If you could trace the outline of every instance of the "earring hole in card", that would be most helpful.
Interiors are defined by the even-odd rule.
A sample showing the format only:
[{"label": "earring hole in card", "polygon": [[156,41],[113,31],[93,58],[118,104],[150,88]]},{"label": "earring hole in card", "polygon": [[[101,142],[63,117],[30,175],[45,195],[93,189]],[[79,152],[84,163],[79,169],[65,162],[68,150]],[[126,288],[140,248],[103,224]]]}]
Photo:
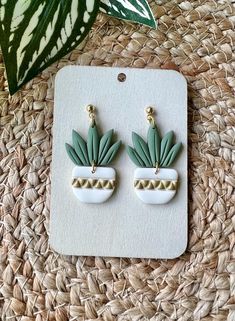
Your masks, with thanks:
[{"label": "earring hole in card", "polygon": [[119,73],[117,78],[119,82],[125,82],[126,80],[126,74],[124,73]]}]

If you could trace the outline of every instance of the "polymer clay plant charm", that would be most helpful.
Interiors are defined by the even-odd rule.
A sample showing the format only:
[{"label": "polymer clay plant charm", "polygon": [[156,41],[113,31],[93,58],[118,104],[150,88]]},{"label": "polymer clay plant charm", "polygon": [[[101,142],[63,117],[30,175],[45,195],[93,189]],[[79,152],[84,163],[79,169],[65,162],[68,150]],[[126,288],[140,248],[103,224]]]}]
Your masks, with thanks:
[{"label": "polymer clay plant charm", "polygon": [[121,141],[112,144],[113,128],[100,137],[97,128],[95,118],[95,107],[88,104],[87,109],[90,119],[90,126],[89,128],[87,142],[73,129],[72,136],[73,147],[66,143],[66,150],[70,158],[76,166],[73,168],[72,175],[72,188],[75,195],[81,202],[88,203],[102,203],[110,198],[115,188],[116,174],[115,169],[106,166],[110,164],[116,155],[121,145]]},{"label": "polymer clay plant charm", "polygon": [[152,107],[146,107],[147,119],[150,124],[147,137],[147,143],[137,134],[133,132],[132,137],[134,148],[128,146],[127,151],[130,158],[138,167],[135,171],[134,176],[134,188],[137,195],[145,204],[163,204],[167,203],[175,196],[178,186],[178,174],[175,169],[169,168],[172,164],[181,150],[182,144],[180,143],[174,144],[174,135],[173,131],[168,132],[162,139],[160,135],[153,116],[154,111]]}]

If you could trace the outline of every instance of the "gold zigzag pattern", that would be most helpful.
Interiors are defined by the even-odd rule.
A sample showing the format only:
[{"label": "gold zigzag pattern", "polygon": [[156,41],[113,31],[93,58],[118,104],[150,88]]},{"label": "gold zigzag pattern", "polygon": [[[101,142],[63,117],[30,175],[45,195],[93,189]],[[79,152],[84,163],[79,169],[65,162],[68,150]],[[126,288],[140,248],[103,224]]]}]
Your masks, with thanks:
[{"label": "gold zigzag pattern", "polygon": [[115,180],[101,179],[90,179],[78,178],[74,178],[72,182],[72,186],[76,188],[80,188],[97,189],[114,189],[115,187]]},{"label": "gold zigzag pattern", "polygon": [[134,182],[134,186],[136,189],[155,190],[177,190],[178,185],[178,181],[166,180],[152,180],[142,179],[140,180],[135,180]]}]

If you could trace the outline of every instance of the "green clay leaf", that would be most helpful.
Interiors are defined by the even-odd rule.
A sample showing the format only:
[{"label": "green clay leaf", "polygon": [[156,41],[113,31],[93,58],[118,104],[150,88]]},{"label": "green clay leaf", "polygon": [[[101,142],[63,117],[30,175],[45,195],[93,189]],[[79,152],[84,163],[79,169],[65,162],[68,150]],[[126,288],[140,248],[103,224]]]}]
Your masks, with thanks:
[{"label": "green clay leaf", "polygon": [[82,162],[84,166],[88,166],[89,164],[89,162],[87,150],[86,143],[82,137],[74,130],[72,132],[72,136],[73,146],[75,150],[77,155],[78,155]]},{"label": "green clay leaf", "polygon": [[117,18],[131,21],[143,24],[151,27],[156,28],[156,22],[154,18],[153,14],[150,8],[147,0],[101,0],[100,7],[101,10],[109,15],[113,16]]},{"label": "green clay leaf", "polygon": [[140,158],[141,158],[144,163],[145,167],[152,167],[151,162],[151,158],[149,152],[148,146],[145,142],[139,135],[134,132],[132,132],[132,139],[134,147]]},{"label": "green clay leaf", "polygon": [[174,132],[172,131],[170,131],[164,136],[161,142],[160,160],[160,167],[163,164],[171,148],[172,148],[174,136]]},{"label": "green clay leaf", "polygon": [[81,161],[73,148],[73,147],[66,143],[65,145],[67,153],[70,158],[75,165],[81,166],[84,164]]},{"label": "green clay leaf", "polygon": [[162,167],[169,167],[174,161],[178,155],[182,147],[182,143],[178,143],[174,145],[169,152],[165,160],[162,165]]},{"label": "green clay leaf", "polygon": [[116,155],[121,145],[121,141],[119,141],[117,142],[111,146],[103,159],[100,164],[101,165],[107,165],[112,162],[113,159]]},{"label": "green clay leaf", "polygon": [[99,137],[96,125],[92,126],[90,126],[88,133],[87,146],[88,156],[90,165],[92,165],[92,164],[94,161],[96,166],[98,161],[99,143]]},{"label": "green clay leaf", "polygon": [[132,147],[128,146],[127,148],[127,152],[130,158],[136,166],[141,167],[145,167],[145,165],[141,158],[140,158],[138,154]]},{"label": "green clay leaf", "polygon": [[156,163],[160,164],[160,154],[161,142],[161,138],[160,136],[157,128],[156,125],[154,127],[150,126],[148,132],[148,137],[147,137],[149,153],[150,153],[151,161],[154,168],[156,165]]},{"label": "green clay leaf", "polygon": [[54,62],[61,58],[78,46],[88,33],[92,26],[95,20],[99,10],[100,4],[100,0],[75,0],[71,1],[59,0],[5,0],[0,2],[0,42],[6,68],[10,93],[13,94],[24,84],[30,80]]},{"label": "green clay leaf", "polygon": [[100,140],[99,150],[98,163],[99,164],[101,163],[107,152],[110,147],[112,139],[113,133],[113,129],[110,130],[104,134]]}]

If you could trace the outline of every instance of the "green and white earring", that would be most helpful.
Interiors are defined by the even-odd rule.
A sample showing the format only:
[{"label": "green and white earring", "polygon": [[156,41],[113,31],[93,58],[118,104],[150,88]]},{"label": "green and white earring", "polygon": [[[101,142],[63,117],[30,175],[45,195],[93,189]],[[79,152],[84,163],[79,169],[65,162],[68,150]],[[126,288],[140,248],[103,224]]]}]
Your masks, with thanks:
[{"label": "green and white earring", "polygon": [[116,155],[121,145],[121,140],[113,144],[112,142],[113,132],[113,128],[100,137],[96,124],[95,115],[95,107],[92,105],[88,105],[86,109],[89,114],[90,122],[88,133],[87,143],[74,129],[72,133],[72,146],[66,143],[66,150],[70,158],[76,166],[73,168],[72,175],[72,189],[75,195],[81,202],[88,203],[102,203],[110,198],[115,188],[116,178],[116,174],[115,169],[106,166],[110,164]]},{"label": "green and white earring", "polygon": [[175,196],[178,186],[178,174],[175,169],[169,168],[177,157],[182,147],[181,143],[174,144],[174,132],[170,130],[162,139],[161,137],[154,118],[154,111],[152,107],[146,108],[147,118],[150,125],[147,137],[147,143],[137,134],[133,131],[132,136],[133,148],[128,145],[127,150],[128,154],[134,164],[138,166],[134,173],[134,188],[137,195],[145,204],[166,204]]}]

